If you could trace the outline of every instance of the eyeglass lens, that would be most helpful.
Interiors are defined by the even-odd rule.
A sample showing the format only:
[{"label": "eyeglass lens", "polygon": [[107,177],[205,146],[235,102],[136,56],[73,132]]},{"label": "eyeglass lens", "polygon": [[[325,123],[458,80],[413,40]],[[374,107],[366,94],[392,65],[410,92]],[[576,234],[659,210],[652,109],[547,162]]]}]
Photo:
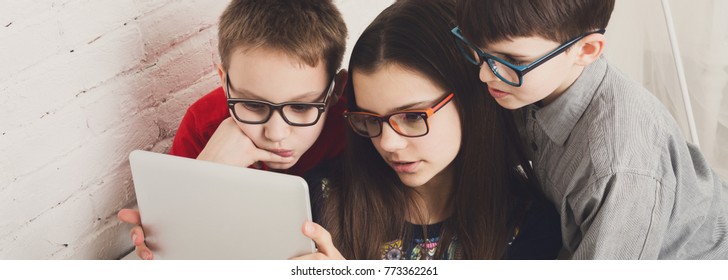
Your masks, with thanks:
[{"label": "eyeglass lens", "polygon": [[386,121],[376,116],[361,114],[353,114],[348,117],[349,121],[356,132],[361,135],[367,137],[375,137],[380,135],[382,131],[382,122],[387,121],[390,126],[400,135],[412,137],[421,136],[427,133],[428,129],[425,113],[419,112],[401,112],[403,113],[392,114]]},{"label": "eyeglass lens", "polygon": [[[273,112],[273,107],[269,104],[252,101],[242,101],[234,105],[234,112],[241,121],[254,123],[267,121]],[[316,106],[307,104],[285,104],[280,107],[280,111],[284,119],[297,124],[309,124],[315,122],[319,116],[319,110]]]},{"label": "eyeglass lens", "polygon": [[492,70],[498,77],[504,81],[509,82],[513,84],[519,84],[519,77],[516,71],[513,69],[496,60],[491,59],[487,59],[489,66]]},{"label": "eyeglass lens", "polygon": [[[519,83],[519,79],[518,75],[515,70],[494,59],[487,59],[488,65],[498,77],[504,80],[515,84]],[[461,40],[455,40],[460,49],[462,53],[469,62],[476,65],[482,65],[482,58],[478,55],[476,50],[471,46],[467,44]]]}]

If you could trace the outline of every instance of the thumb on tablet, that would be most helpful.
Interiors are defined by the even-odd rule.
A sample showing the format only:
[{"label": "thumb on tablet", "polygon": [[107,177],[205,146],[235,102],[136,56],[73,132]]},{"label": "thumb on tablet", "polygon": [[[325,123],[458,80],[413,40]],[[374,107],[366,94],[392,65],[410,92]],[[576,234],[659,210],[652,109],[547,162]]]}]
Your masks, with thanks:
[{"label": "thumb on tablet", "polygon": [[327,256],[331,259],[344,259],[343,257],[333,243],[332,238],[329,232],[321,226],[319,224],[308,221],[304,223],[302,231],[303,231],[304,235],[312,239],[315,243],[317,247],[319,252]]},{"label": "thumb on tablet", "polygon": [[122,222],[136,225],[140,225],[141,223],[140,215],[138,210],[130,209],[121,209],[117,214],[117,218]]}]

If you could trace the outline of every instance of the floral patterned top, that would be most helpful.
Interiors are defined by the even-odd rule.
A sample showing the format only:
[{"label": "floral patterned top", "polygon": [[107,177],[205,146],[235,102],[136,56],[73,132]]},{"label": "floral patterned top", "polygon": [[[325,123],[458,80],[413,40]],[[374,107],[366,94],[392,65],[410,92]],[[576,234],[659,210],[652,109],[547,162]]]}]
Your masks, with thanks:
[{"label": "floral patterned top", "polygon": [[[561,247],[561,237],[557,214],[552,208],[546,205],[539,205],[528,210],[525,220],[517,227],[511,239],[508,243],[505,259],[556,259]],[[427,234],[426,236],[421,225],[408,224],[412,229],[412,237],[409,241],[398,239],[387,242],[381,247],[381,259],[386,260],[434,260],[440,249],[442,222],[426,226]],[[438,259],[451,260],[463,259],[462,245],[455,236],[447,249],[440,255]]]},{"label": "floral patterned top", "polygon": [[[427,226],[427,239],[425,236],[422,226],[410,224],[413,230],[413,237],[407,244],[401,239],[394,240],[386,243],[382,246],[382,253],[381,258],[384,260],[434,260],[439,247],[442,222]],[[456,238],[455,237],[448,247],[446,252],[443,253],[442,258],[447,260],[456,259],[462,259],[462,252]]]}]

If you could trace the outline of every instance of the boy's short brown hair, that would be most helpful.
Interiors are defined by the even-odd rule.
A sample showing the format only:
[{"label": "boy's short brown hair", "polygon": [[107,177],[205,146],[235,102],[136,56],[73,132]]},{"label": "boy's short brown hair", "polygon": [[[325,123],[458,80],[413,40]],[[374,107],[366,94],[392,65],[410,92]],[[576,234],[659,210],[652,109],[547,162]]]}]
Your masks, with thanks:
[{"label": "boy's short brown hair", "polygon": [[312,67],[317,65],[319,61],[325,61],[327,73],[332,75],[340,68],[346,44],[347,28],[340,13],[331,0],[233,0],[228,6],[220,17],[218,35],[218,47],[223,69],[227,70],[230,65],[230,57],[233,51],[242,46],[247,48],[264,47],[280,51]]},{"label": "boy's short brown hair", "polygon": [[515,37],[539,36],[557,42],[563,43],[584,33],[607,27],[616,0],[459,0],[457,4],[457,22],[465,37],[475,44],[483,46]]}]

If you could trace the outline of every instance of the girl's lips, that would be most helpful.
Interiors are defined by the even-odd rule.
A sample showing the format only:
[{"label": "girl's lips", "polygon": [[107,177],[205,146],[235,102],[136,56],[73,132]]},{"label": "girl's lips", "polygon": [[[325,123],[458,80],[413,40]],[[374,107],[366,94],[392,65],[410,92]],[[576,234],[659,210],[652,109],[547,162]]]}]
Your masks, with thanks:
[{"label": "girl's lips", "polygon": [[496,99],[499,99],[504,97],[510,94],[508,94],[508,93],[494,89],[489,87],[488,90],[491,96],[492,96]]},{"label": "girl's lips", "polygon": [[416,161],[414,162],[391,162],[391,165],[395,172],[400,173],[414,173],[418,167],[421,162],[422,161]]}]

